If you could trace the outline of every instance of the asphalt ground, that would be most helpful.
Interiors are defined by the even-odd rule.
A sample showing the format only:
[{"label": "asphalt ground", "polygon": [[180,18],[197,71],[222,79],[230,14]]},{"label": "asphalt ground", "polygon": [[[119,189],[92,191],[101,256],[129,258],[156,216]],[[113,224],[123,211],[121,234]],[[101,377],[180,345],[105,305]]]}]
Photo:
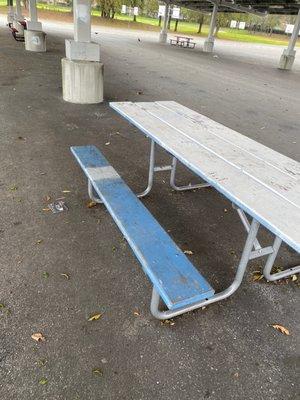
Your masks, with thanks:
[{"label": "asphalt ground", "polygon": [[[194,51],[159,45],[149,33],[120,31],[99,31],[102,55],[105,66],[105,102],[100,105],[76,105],[62,101],[60,60],[64,55],[63,29],[55,34],[55,27],[46,24],[48,52],[43,54],[25,52],[23,44],[14,42],[7,29],[0,29],[0,119],[0,255],[0,398],[4,400],[90,400],[107,399],[158,400],[162,399],[183,400],[221,399],[292,400],[299,399],[299,285],[289,280],[274,285],[263,280],[254,281],[255,271],[262,269],[262,259],[251,263],[240,289],[229,299],[177,318],[172,322],[163,324],[152,317],[149,311],[151,287],[139,264],[106,210],[101,205],[89,209],[86,182],[69,149],[71,145],[93,144],[99,147],[132,189],[141,190],[146,185],[149,145],[147,139],[109,108],[108,100],[140,101],[175,100],[280,152],[299,161],[300,138],[300,73],[298,68],[290,72],[279,71],[272,63],[237,52],[235,56],[224,47],[213,56],[202,53],[200,47]],[[212,189],[175,194],[168,185],[168,176],[161,174],[156,179],[152,193],[143,202],[182,249],[192,251],[191,260],[218,292],[231,283],[245,240],[245,232],[230,203]],[[299,262],[299,255],[283,246],[275,267],[288,267]],[[55,215],[45,210],[48,203],[63,196],[69,210]],[[178,180],[182,183],[198,180],[181,167]],[[271,324],[279,324],[290,330],[288,337],[274,329]],[[260,239],[266,245],[272,243],[272,237],[262,229]],[[41,332],[46,341],[36,343],[31,336]],[[158,162],[168,162],[169,156],[159,151]],[[93,313],[103,314],[99,320],[87,321]],[[262,46],[264,54],[270,47]]]}]

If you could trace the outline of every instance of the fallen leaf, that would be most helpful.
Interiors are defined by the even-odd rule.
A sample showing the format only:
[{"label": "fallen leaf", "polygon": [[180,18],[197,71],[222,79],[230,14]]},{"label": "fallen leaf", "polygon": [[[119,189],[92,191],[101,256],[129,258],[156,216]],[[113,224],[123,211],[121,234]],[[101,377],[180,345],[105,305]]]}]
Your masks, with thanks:
[{"label": "fallen leaf", "polygon": [[102,316],[104,314],[98,313],[96,314],[92,314],[88,319],[88,321],[94,321],[99,320]]},{"label": "fallen leaf", "polygon": [[39,333],[35,333],[31,335],[31,338],[36,341],[39,342],[44,342],[45,340],[45,338],[42,333],[38,332]]},{"label": "fallen leaf", "polygon": [[48,382],[49,381],[45,378],[41,378],[39,382],[39,384],[44,385],[46,385]]},{"label": "fallen leaf", "polygon": [[136,316],[140,316],[140,313],[138,311],[134,311],[133,314]]},{"label": "fallen leaf", "polygon": [[18,140],[26,141],[26,138],[22,137],[23,136],[18,136]]},{"label": "fallen leaf", "polygon": [[191,255],[195,254],[190,250],[184,250],[184,254]]},{"label": "fallen leaf", "polygon": [[40,367],[40,368],[45,366],[47,362],[47,360],[45,359],[39,359],[37,362],[38,367]]},{"label": "fallen leaf", "polygon": [[47,195],[42,199],[47,202],[51,200],[51,196]]},{"label": "fallen leaf", "polygon": [[43,272],[43,277],[45,278],[49,278],[49,273],[47,272]]},{"label": "fallen leaf", "polygon": [[228,212],[228,211],[225,207],[223,211],[226,213]]},{"label": "fallen leaf", "polygon": [[171,319],[167,319],[163,321],[161,321],[162,326],[163,325],[167,325],[174,326],[175,324],[175,322]]},{"label": "fallen leaf", "polygon": [[43,208],[42,211],[47,211],[45,212],[51,211],[50,208]]},{"label": "fallen leaf", "polygon": [[38,239],[40,240],[37,240],[36,244],[40,244],[44,241],[42,239]]},{"label": "fallen leaf", "polygon": [[11,191],[15,191],[19,189],[18,188],[17,186],[13,186],[9,188]]},{"label": "fallen leaf", "polygon": [[105,144],[106,146],[110,145],[110,142],[106,142]]},{"label": "fallen leaf", "polygon": [[69,275],[65,273],[61,273],[60,275],[64,277],[68,280],[70,279],[70,276]]},{"label": "fallen leaf", "polygon": [[87,207],[88,208],[92,208],[98,205],[97,204],[95,201],[90,200],[89,202],[88,200]]},{"label": "fallen leaf", "polygon": [[298,277],[295,273],[294,275],[291,276],[291,280],[294,282],[297,281]]},{"label": "fallen leaf", "polygon": [[98,368],[95,368],[91,371],[95,374],[101,376],[103,375],[103,373],[102,369]]},{"label": "fallen leaf", "polygon": [[264,275],[260,272],[262,271],[254,271],[252,275],[252,281],[261,281],[259,280],[263,279]]},{"label": "fallen leaf", "polygon": [[234,379],[235,378],[238,378],[239,377],[239,373],[237,372],[233,374]]},{"label": "fallen leaf", "polygon": [[68,190],[63,190],[62,193],[70,193],[72,191]]},{"label": "fallen leaf", "polygon": [[273,327],[273,328],[279,331],[283,334],[288,335],[290,335],[290,333],[288,329],[283,326],[278,324],[275,324],[271,326]]}]

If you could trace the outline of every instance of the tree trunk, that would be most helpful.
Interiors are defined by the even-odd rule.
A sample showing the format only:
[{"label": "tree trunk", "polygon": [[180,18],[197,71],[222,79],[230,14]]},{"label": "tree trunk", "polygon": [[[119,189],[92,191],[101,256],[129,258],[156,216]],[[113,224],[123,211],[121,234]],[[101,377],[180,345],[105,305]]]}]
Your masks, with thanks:
[{"label": "tree trunk", "polygon": [[159,25],[158,23],[159,27],[161,27],[162,19],[161,15],[160,17],[159,15]]},{"label": "tree trunk", "polygon": [[136,15],[133,16],[133,21],[136,22]]},{"label": "tree trunk", "polygon": [[177,18],[175,21],[174,33],[175,32],[177,32],[178,20]]},{"label": "tree trunk", "polygon": [[201,22],[203,21],[199,22],[199,26],[197,34],[198,33],[199,35],[202,31],[203,22]]}]

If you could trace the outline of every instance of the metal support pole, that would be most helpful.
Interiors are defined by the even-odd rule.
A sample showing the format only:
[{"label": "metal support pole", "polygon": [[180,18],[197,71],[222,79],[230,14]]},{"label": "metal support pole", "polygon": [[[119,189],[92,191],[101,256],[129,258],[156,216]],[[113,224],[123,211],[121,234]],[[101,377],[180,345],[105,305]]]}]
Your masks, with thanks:
[{"label": "metal support pole", "polygon": [[288,70],[292,69],[293,64],[295,59],[295,53],[296,55],[295,47],[298,37],[300,29],[300,8],[295,22],[293,31],[288,45],[287,49],[284,50],[282,55],[280,59],[279,68],[279,69]]},{"label": "metal support pole", "polygon": [[151,303],[150,309],[153,316],[161,320],[168,319],[196,309],[208,305],[224,299],[232,295],[239,287],[242,281],[250,256],[258,231],[260,225],[259,222],[253,219],[251,224],[250,229],[242,254],[237,270],[233,283],[229,287],[223,291],[206,300],[195,303],[186,307],[183,307],[177,310],[173,311],[170,310],[166,311],[159,311],[159,295],[154,287],[153,288]]},{"label": "metal support pole", "polygon": [[218,11],[219,3],[217,2],[215,2],[213,6],[213,10],[210,23],[209,33],[207,38],[205,41],[203,51],[211,53],[213,51],[215,35],[214,37],[214,34],[216,26]]},{"label": "metal support pole", "polygon": [[162,43],[166,43],[167,41],[168,28],[169,14],[170,10],[170,6],[169,2],[165,2],[165,12],[163,22],[163,27],[160,33],[159,38],[159,42]]}]

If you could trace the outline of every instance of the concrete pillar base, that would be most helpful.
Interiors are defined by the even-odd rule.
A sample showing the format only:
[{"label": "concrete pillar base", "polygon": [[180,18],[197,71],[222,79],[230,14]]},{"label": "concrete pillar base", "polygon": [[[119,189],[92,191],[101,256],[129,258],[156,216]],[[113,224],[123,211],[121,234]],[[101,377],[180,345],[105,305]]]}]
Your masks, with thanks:
[{"label": "concrete pillar base", "polygon": [[291,70],[295,59],[296,52],[294,49],[291,54],[287,52],[287,49],[285,49],[282,54],[280,60],[279,65],[279,69],[286,70]]},{"label": "concrete pillar base", "polygon": [[73,40],[67,39],[65,40],[66,58],[67,58],[71,60],[80,60],[100,62],[100,46],[98,43],[90,42],[77,42]]},{"label": "concrete pillar base", "polygon": [[163,31],[161,31],[159,35],[159,42],[162,43],[167,43],[167,32]]},{"label": "concrete pillar base", "polygon": [[208,53],[212,53],[213,52],[214,44],[214,39],[212,36],[211,38],[207,38],[204,43],[203,51]]},{"label": "concrete pillar base", "polygon": [[42,31],[42,26],[41,22],[36,21],[26,20],[27,30],[36,31]]},{"label": "concrete pillar base", "polygon": [[24,30],[25,44],[25,49],[29,51],[38,52],[45,52],[46,50],[46,35],[44,32],[40,31]]},{"label": "concrete pillar base", "polygon": [[103,102],[103,64],[99,62],[72,60],[63,57],[62,62],[62,75],[63,99],[68,102],[83,104],[94,104]]}]

